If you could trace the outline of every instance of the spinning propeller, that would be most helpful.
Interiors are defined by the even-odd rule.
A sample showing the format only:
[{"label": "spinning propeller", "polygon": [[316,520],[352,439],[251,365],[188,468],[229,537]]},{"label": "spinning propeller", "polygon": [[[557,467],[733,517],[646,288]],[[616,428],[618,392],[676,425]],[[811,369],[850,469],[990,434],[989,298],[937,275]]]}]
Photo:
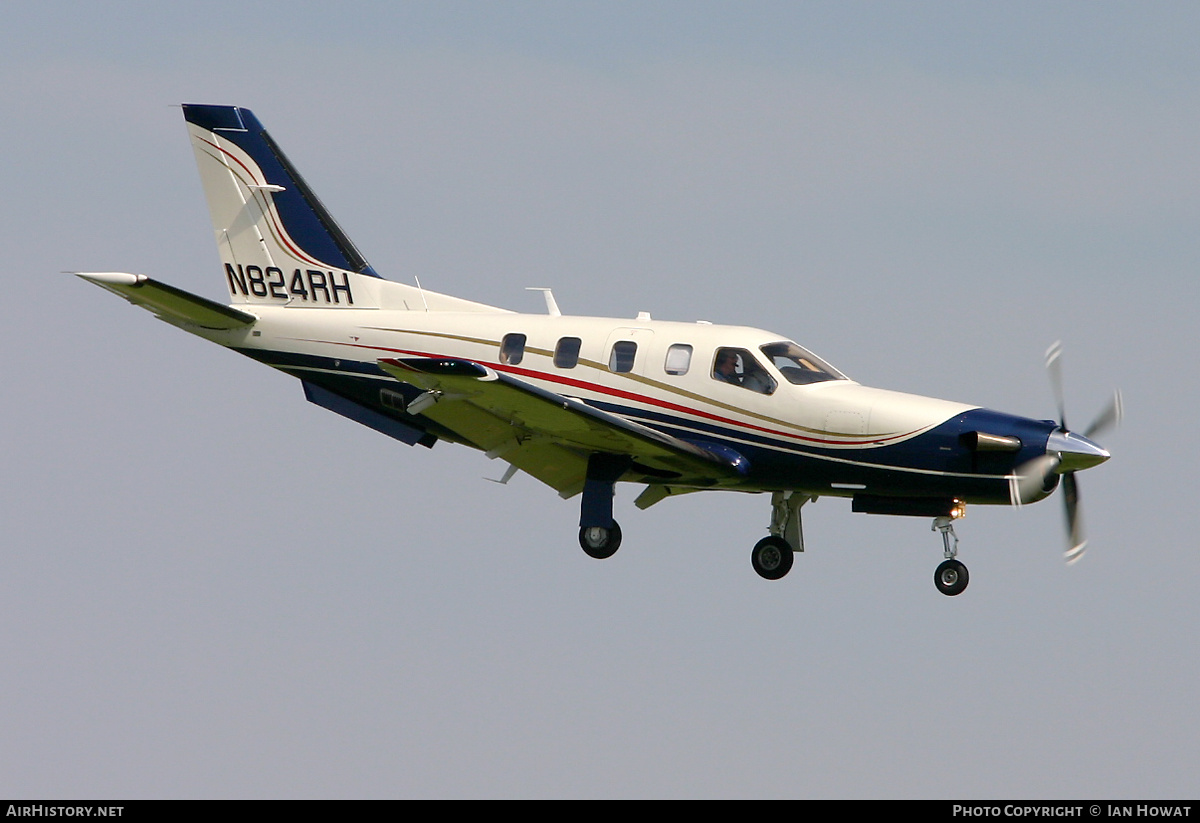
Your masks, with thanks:
[{"label": "spinning propeller", "polygon": [[1061,474],[1068,538],[1065,559],[1070,566],[1083,556],[1087,541],[1083,529],[1076,472],[1097,465],[1109,459],[1110,453],[1090,439],[1110,430],[1120,422],[1123,414],[1120,391],[1116,391],[1109,403],[1088,427],[1078,434],[1068,429],[1066,420],[1061,360],[1063,348],[1061,342],[1056,342],[1046,351],[1046,367],[1058,406],[1058,427],[1048,438],[1045,455],[1032,459],[1021,466],[1010,478],[1010,495],[1015,506],[1034,500],[1044,491],[1052,474]]}]

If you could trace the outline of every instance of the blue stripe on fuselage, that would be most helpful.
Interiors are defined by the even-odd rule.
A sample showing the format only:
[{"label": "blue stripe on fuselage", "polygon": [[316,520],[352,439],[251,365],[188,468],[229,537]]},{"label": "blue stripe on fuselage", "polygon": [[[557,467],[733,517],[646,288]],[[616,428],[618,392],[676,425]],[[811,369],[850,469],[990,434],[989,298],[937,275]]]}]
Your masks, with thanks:
[{"label": "blue stripe on fuselage", "polygon": [[[859,484],[870,494],[909,497],[954,497],[968,502],[1009,503],[1009,486],[1005,477],[1023,463],[1045,453],[1046,440],[1057,424],[984,409],[974,409],[955,416],[924,433],[900,443],[862,448],[824,448],[795,442],[739,427],[689,419],[617,403],[587,400],[592,407],[630,419],[667,434],[689,440],[700,437],[726,446],[748,458],[747,486],[800,488],[820,493],[849,496],[850,490],[830,488],[830,484]],[[419,391],[386,375],[375,363],[280,351],[238,348],[239,352],[261,362],[337,390],[367,405],[377,405],[378,388],[384,381],[394,389],[415,396]],[[962,435],[974,431],[1021,439],[1021,448],[1015,452],[975,452],[962,442]]]}]

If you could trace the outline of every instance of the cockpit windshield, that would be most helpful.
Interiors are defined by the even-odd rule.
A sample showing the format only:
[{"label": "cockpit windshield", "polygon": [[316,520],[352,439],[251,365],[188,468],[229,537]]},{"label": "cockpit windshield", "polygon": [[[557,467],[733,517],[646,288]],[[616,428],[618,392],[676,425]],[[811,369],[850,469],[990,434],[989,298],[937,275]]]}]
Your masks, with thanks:
[{"label": "cockpit windshield", "polygon": [[845,375],[807,350],[790,341],[783,341],[762,346],[761,350],[788,381],[794,384],[800,385],[830,380],[847,379]]}]

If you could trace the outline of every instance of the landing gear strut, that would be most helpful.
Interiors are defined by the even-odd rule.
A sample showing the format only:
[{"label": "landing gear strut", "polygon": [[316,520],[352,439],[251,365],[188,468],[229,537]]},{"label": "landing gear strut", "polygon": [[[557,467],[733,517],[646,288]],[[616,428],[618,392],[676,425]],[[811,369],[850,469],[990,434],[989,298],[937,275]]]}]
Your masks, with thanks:
[{"label": "landing gear strut", "polygon": [[810,498],[806,495],[790,491],[777,491],[772,494],[772,516],[769,528],[770,536],[759,541],[752,550],[751,560],[754,571],[767,580],[778,580],[785,576],[792,568],[795,552],[804,550],[800,509]]},{"label": "landing gear strut", "polygon": [[969,581],[969,576],[966,566],[956,559],[958,540],[953,528],[953,516],[940,516],[935,519],[932,530],[941,532],[944,546],[944,561],[937,567],[934,577],[935,585],[940,592],[948,596],[956,596],[966,589]]},{"label": "landing gear strut", "polygon": [[629,467],[632,461],[628,456],[596,453],[589,456],[586,478],[582,494],[579,539],[579,545],[591,558],[604,559],[612,556],[620,546],[622,537],[620,527],[613,518],[613,506],[614,484]]}]

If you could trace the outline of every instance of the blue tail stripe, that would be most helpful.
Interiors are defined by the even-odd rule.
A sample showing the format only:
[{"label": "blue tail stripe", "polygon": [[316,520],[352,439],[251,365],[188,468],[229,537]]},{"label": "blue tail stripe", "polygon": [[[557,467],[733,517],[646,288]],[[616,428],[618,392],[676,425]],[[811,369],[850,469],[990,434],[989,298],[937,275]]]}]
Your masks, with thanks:
[{"label": "blue tail stripe", "polygon": [[193,104],[184,104],[185,120],[210,131],[225,130],[246,131],[245,126],[240,116],[240,111],[237,107]]}]

